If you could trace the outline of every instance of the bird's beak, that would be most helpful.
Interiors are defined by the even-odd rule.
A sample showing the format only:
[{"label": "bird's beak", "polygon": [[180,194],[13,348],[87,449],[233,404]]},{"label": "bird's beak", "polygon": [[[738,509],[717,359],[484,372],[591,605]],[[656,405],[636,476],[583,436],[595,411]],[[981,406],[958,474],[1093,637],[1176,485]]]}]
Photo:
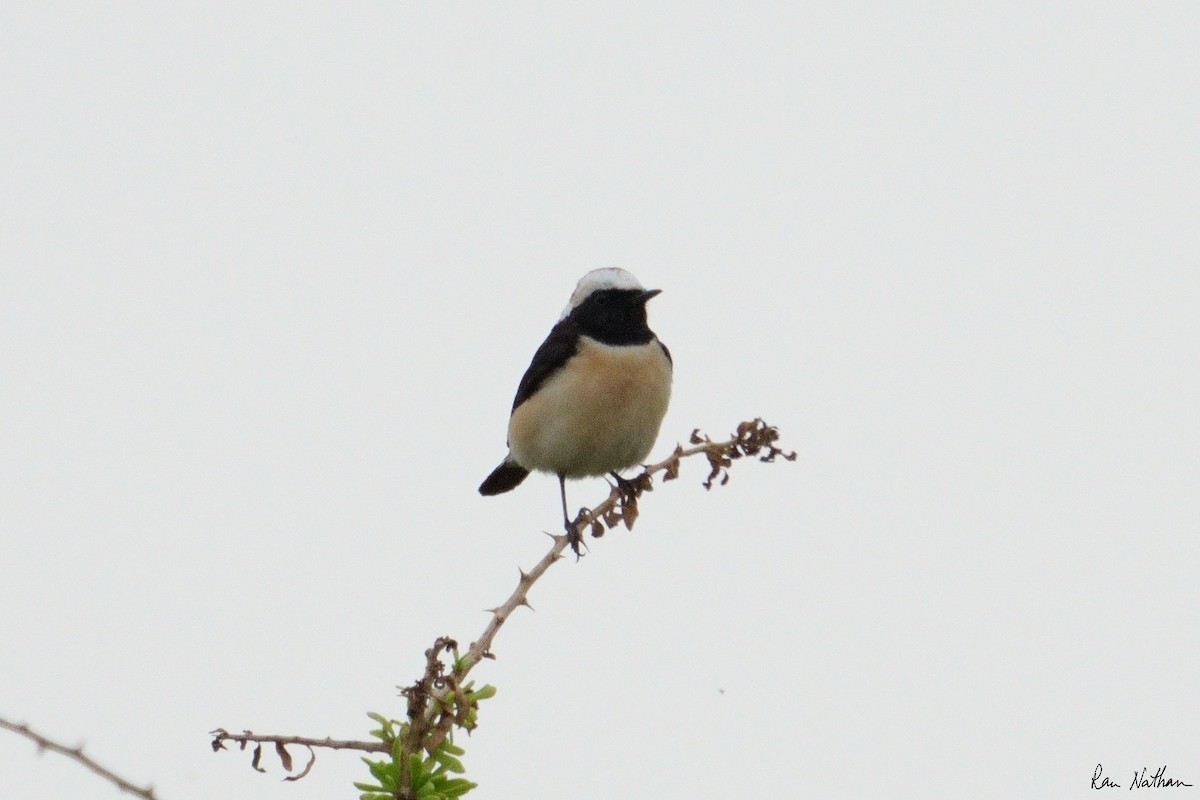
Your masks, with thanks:
[{"label": "bird's beak", "polygon": [[637,299],[639,303],[644,304],[654,297],[660,294],[662,290],[658,289],[652,289],[650,290],[646,290],[640,293]]}]

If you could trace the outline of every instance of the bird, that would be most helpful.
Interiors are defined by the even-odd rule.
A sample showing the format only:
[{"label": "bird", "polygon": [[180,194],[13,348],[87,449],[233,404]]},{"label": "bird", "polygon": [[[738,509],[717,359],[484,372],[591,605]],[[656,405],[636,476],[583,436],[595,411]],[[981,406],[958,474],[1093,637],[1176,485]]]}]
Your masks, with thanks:
[{"label": "bird", "polygon": [[578,557],[581,538],[567,511],[566,480],[610,474],[626,492],[632,486],[618,472],[644,462],[654,445],[670,399],[674,363],[668,349],[648,326],[646,304],[662,290],[645,288],[629,271],[614,267],[591,270],[580,279],[560,317],[534,355],[517,388],[508,425],[508,454],[479,487],[480,495],[497,495],[514,489],[534,470],[558,476],[564,524],[568,540]]}]

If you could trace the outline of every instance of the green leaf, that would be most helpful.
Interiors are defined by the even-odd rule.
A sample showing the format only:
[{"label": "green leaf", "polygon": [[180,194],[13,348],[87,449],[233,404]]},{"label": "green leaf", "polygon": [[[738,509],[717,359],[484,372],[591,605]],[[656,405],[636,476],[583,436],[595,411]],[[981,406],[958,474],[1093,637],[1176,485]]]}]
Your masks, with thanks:
[{"label": "green leaf", "polygon": [[368,716],[380,725],[380,727],[370,731],[370,735],[383,741],[389,741],[395,737],[394,723],[383,715],[373,712],[368,712]]},{"label": "green leaf", "polygon": [[456,798],[477,787],[477,784],[462,778],[449,780],[441,789],[442,793],[448,798]]},{"label": "green leaf", "polygon": [[441,748],[433,754],[433,759],[450,771],[457,773],[464,773],[465,769],[460,760],[455,757]]},{"label": "green leaf", "polygon": [[489,684],[487,684],[477,690],[470,692],[469,697],[472,701],[477,701],[491,698],[495,695],[497,691],[495,687]]},{"label": "green leaf", "polygon": [[439,751],[446,751],[453,755],[460,756],[464,754],[465,750],[459,746],[455,745],[451,741],[447,740],[439,749]]},{"label": "green leaf", "polygon": [[409,770],[411,785],[414,788],[419,788],[430,780],[430,770],[424,763],[419,755],[414,753],[409,755]]}]

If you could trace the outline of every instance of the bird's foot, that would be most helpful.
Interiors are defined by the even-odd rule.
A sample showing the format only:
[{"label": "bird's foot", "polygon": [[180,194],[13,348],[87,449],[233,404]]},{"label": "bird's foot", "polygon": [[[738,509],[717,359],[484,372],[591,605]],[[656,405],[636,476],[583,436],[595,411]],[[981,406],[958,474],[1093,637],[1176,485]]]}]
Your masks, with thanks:
[{"label": "bird's foot", "polygon": [[632,479],[627,479],[614,472],[609,473],[616,483],[620,499],[623,504],[630,501],[636,501],[640,494],[648,488],[644,480],[649,478],[645,475],[640,475]]},{"label": "bird's foot", "polygon": [[582,556],[581,547],[586,550],[586,545],[583,540],[583,535],[581,531],[585,523],[583,512],[579,515],[574,522],[569,521],[565,521],[565,530],[568,543],[578,560]]}]

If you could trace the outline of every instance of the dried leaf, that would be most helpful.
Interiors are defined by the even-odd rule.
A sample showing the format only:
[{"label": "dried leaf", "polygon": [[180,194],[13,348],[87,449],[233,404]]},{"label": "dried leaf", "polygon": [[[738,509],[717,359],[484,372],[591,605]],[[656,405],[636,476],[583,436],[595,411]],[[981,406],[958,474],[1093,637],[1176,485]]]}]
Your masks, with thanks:
[{"label": "dried leaf", "polygon": [[289,782],[298,780],[307,776],[315,763],[316,758],[314,750],[309,746],[310,758],[304,769],[299,773],[295,775],[286,777],[284,780]]},{"label": "dried leaf", "polygon": [[275,742],[275,750],[282,764],[285,771],[291,772],[293,767],[292,757],[282,742]]},{"label": "dried leaf", "polygon": [[614,529],[621,519],[621,512],[616,508],[611,506],[603,515],[603,519],[608,529]]},{"label": "dried leaf", "polygon": [[261,773],[265,773],[266,770],[260,766],[260,762],[262,755],[262,747],[260,742],[254,749],[252,759],[252,768]]}]

